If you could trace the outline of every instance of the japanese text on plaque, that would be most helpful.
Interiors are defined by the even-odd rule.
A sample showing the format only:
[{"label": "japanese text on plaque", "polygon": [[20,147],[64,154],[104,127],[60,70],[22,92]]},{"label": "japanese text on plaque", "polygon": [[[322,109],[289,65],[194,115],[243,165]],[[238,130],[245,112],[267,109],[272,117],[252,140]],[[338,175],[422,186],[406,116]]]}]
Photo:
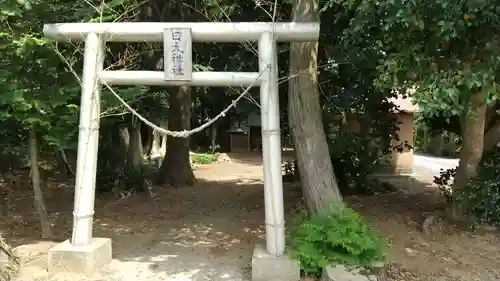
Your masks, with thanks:
[{"label": "japanese text on plaque", "polygon": [[192,51],[191,30],[188,28],[171,28],[165,29],[164,36],[164,58],[165,66],[164,64],[165,80],[176,81],[191,81],[192,77]]},{"label": "japanese text on plaque", "polygon": [[181,45],[182,33],[179,31],[176,31],[172,32],[172,43],[171,60],[173,64],[171,69],[174,75],[178,75],[182,76],[185,74],[184,71],[183,65],[184,61],[184,51],[182,46]]}]

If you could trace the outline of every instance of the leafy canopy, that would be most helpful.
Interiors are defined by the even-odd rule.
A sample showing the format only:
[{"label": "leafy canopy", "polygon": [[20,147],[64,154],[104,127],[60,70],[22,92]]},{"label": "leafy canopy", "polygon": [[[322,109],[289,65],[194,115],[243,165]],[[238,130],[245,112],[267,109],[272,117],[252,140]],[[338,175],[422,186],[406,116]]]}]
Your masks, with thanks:
[{"label": "leafy canopy", "polygon": [[323,9],[336,7],[344,17],[349,17],[348,24],[339,39],[348,62],[354,62],[371,60],[377,62],[375,86],[385,89],[417,89],[409,93],[419,104],[424,112],[432,114],[458,114],[463,112],[470,96],[479,91],[489,92],[488,101],[495,99],[497,81],[496,76],[500,68],[499,38],[500,34],[500,3],[495,1],[477,0],[463,1],[441,0],[384,0],[380,1],[358,0],[337,1],[332,0]]}]

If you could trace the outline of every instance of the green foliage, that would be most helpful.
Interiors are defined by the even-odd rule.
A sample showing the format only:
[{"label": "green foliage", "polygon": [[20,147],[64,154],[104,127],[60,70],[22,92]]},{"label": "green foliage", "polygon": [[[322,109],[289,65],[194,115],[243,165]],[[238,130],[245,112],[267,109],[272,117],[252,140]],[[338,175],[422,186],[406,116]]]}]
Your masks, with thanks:
[{"label": "green foliage", "polygon": [[387,163],[387,159],[390,154],[390,145],[383,146],[376,142],[368,136],[364,136],[351,133],[343,133],[342,135],[334,137],[330,133],[329,137],[330,141],[330,150],[332,154],[332,161],[338,179],[341,190],[344,195],[353,194],[370,194],[378,190],[374,190],[375,186],[369,176],[383,168],[383,165]]},{"label": "green foliage", "polygon": [[113,187],[122,192],[129,193],[147,191],[148,186],[150,186],[150,179],[152,175],[151,167],[146,165],[142,165],[138,168],[126,165],[118,166],[113,166],[109,165],[105,166],[100,165],[97,174],[97,180],[98,182],[97,187],[99,191],[113,191]]},{"label": "green foliage", "polygon": [[286,161],[282,166],[283,182],[292,182],[300,180],[299,175],[300,177],[299,172],[297,164],[297,161]]},{"label": "green foliage", "polygon": [[[377,105],[380,100],[373,98],[361,101],[363,110],[358,114],[355,122],[359,124],[360,130],[356,132],[349,127],[345,120],[332,120],[326,124],[326,130],[329,143],[329,149],[336,176],[337,176],[341,190],[344,195],[351,194],[371,194],[374,192],[380,192],[379,185],[375,185],[372,178],[369,177],[385,168],[383,166],[388,164],[390,160],[392,146],[391,141],[393,136],[395,136],[397,131],[395,115],[391,104],[383,102],[386,108]],[[353,102],[343,110],[349,111],[349,107],[357,104]]]},{"label": "green foliage", "polygon": [[[114,187],[123,192],[135,192],[146,191],[149,184],[148,182],[152,175],[151,166],[144,164],[138,167],[132,167],[123,162],[109,161],[101,161],[98,162],[97,179],[97,189],[100,191],[112,191]],[[123,157],[119,158],[123,160]]]},{"label": "green foliage", "polygon": [[456,175],[457,168],[453,168],[451,169],[447,169],[445,170],[441,169],[440,174],[439,176],[435,176],[433,182],[437,185],[441,192],[443,196],[447,201],[449,203],[451,203],[453,194],[452,189],[452,181],[453,179]]},{"label": "green foliage", "polygon": [[[127,173],[129,167],[126,162],[126,151],[123,151],[120,147],[116,145],[116,140],[112,138],[115,136],[106,128],[107,122],[101,127],[104,131],[99,140],[98,161],[96,176],[96,189],[104,191],[109,191],[114,185],[118,185],[118,181],[125,183],[124,177]],[[121,189],[125,189],[123,186]]]},{"label": "green foliage", "polygon": [[192,163],[197,164],[211,164],[217,162],[217,161],[219,157],[218,153],[192,153],[191,155],[191,159]]},{"label": "green foliage", "polygon": [[484,158],[481,163],[476,177],[469,180],[466,188],[453,195],[457,197],[458,202],[468,210],[471,217],[471,227],[476,228],[481,225],[486,224],[500,226],[500,173],[498,173],[498,167],[500,167],[500,150],[498,149]]},{"label": "green foliage", "polygon": [[[13,155],[22,159],[26,152],[25,135],[28,128],[35,127],[42,140],[41,149],[51,151],[55,148],[75,151],[77,143],[80,87],[76,76],[80,75],[82,67],[82,44],[56,44],[43,38],[43,24],[63,22],[114,22],[150,21],[155,11],[162,14],[162,21],[176,19],[180,21],[237,21],[254,20],[268,14],[261,9],[255,9],[253,2],[244,3],[231,0],[225,1],[192,1],[179,6],[183,13],[172,12],[170,4],[163,12],[154,9],[164,1],[108,0],[103,1],[33,0],[0,0],[0,129],[0,155]],[[194,49],[195,68],[199,70],[228,69],[234,71],[256,66],[255,54],[242,48],[240,44],[218,44],[206,43],[200,48],[198,44]],[[164,90],[151,87],[112,87],[118,94],[145,117],[156,123],[165,123],[168,93]],[[156,66],[157,60],[150,50],[158,49],[156,45],[115,43],[108,45],[105,65],[111,69],[149,69]],[[215,88],[196,88],[193,95],[193,126],[204,123],[230,104],[234,98],[234,92]],[[125,151],[116,152],[117,139],[111,144],[101,137],[98,173],[101,182],[111,183],[118,175],[117,168],[124,168]],[[100,132],[105,136],[111,135],[127,113],[105,87],[101,98],[102,108]],[[197,161],[206,163],[215,161],[216,156],[202,156]],[[228,61],[227,54],[231,54]]]},{"label": "green foliage", "polygon": [[483,91],[490,93],[488,103],[497,95],[496,86],[498,82],[496,73],[500,70],[499,34],[500,24],[500,3],[481,0],[459,2],[450,0],[434,1],[413,0],[415,1],[391,0],[384,1],[354,0],[344,1],[332,0],[325,5],[325,13],[332,11],[337,15],[335,27],[343,30],[339,38],[339,45],[346,55],[344,61],[351,63],[368,62],[376,68],[374,84],[381,89],[402,89],[402,93],[410,95],[419,103],[421,110],[433,114],[454,115],[464,113],[471,94]]},{"label": "green foliage", "polygon": [[[485,93],[485,102],[489,105],[497,102],[499,93],[497,89],[500,66],[500,32],[500,2],[476,0],[458,2],[450,0],[431,1],[415,0],[384,0],[380,1],[362,0],[330,0],[325,5],[323,18],[330,20],[322,26],[331,30],[331,39],[336,41],[335,47],[328,48],[326,52],[331,55],[335,66],[350,65],[359,70],[363,79],[349,80],[365,86],[355,93],[363,92],[371,86],[374,93],[385,92],[387,97],[396,92],[402,95],[410,96],[427,116],[438,116],[448,118],[459,116],[474,112],[476,108],[470,108],[470,98],[477,93]],[[337,93],[348,93],[345,81]],[[338,80],[346,79],[345,75],[340,71]]]},{"label": "green foliage", "polygon": [[[29,128],[35,127],[42,140],[41,149],[53,148],[75,150],[77,146],[80,85],[77,78],[81,71],[83,57],[78,55],[83,45],[54,44],[42,37],[43,23],[60,22],[72,22],[91,21],[105,17],[111,20],[128,16],[124,11],[130,12],[130,1],[109,1],[95,4],[91,1],[73,1],[57,0],[49,1],[27,0],[23,1],[3,1],[0,5],[0,82],[0,128],[1,126],[0,154],[14,154],[20,157],[26,153],[25,134]],[[105,89],[102,93],[102,117],[124,114],[123,109]],[[123,90],[116,89],[133,107],[138,107],[138,96],[143,95],[148,89],[136,87]],[[109,63],[113,63],[113,56],[110,56]],[[120,122],[120,118],[115,118],[115,122]],[[67,11],[72,11],[69,15]]]},{"label": "green foliage", "polygon": [[374,186],[369,176],[383,168],[388,162],[392,150],[391,143],[392,139],[397,137],[396,108],[388,99],[396,95],[391,89],[383,89],[375,86],[375,81],[379,76],[377,69],[380,55],[373,51],[371,44],[362,50],[356,55],[347,48],[348,42],[341,44],[336,43],[343,38],[351,27],[350,22],[356,14],[344,6],[343,1],[332,1],[327,3],[323,10],[320,42],[324,42],[325,56],[318,64],[325,66],[318,77],[323,80],[321,88],[325,94],[324,99],[324,128],[327,135],[332,162],[343,194],[364,193],[374,193]]},{"label": "green foliage", "polygon": [[439,157],[458,157],[458,153],[461,145],[461,136],[453,132],[446,130],[450,128],[447,126],[438,130],[433,130],[430,123],[434,119],[428,119],[422,114],[414,114],[414,124],[413,128],[415,141],[414,146],[415,151]]},{"label": "green foliage", "polygon": [[465,188],[456,192],[452,192],[452,179],[456,174],[456,168],[444,170],[442,170],[439,176],[434,178],[434,182],[438,185],[443,195],[449,203],[453,200],[462,206],[468,213],[470,221],[470,227],[475,229],[481,225],[486,224],[500,226],[500,175],[497,168],[500,167],[500,150],[497,149],[484,157],[481,162],[479,167],[477,176],[469,180]]},{"label": "green foliage", "polygon": [[[72,10],[83,7],[73,1],[58,1],[56,5],[40,1],[28,1],[17,2],[19,1],[7,1],[0,5],[0,25],[2,32],[0,32],[0,89],[0,125],[5,131],[1,133],[7,137],[1,140],[0,148],[19,150],[20,154],[26,153],[23,136],[29,128],[34,127],[43,137],[42,150],[44,144],[62,149],[75,148],[76,144],[78,109],[78,101],[79,87],[74,75],[62,61],[75,62],[70,54],[63,48],[55,53],[53,46],[41,37],[42,23],[54,20],[71,19],[67,16],[63,16],[62,11],[66,14],[68,10]],[[16,13],[11,13],[12,8]]]},{"label": "green foliage", "polygon": [[299,260],[302,270],[309,275],[320,275],[323,269],[328,265],[334,263],[356,266],[362,266],[369,267],[376,262],[380,262],[384,260],[385,256],[382,244],[375,231],[371,229],[360,215],[351,209],[343,206],[344,207],[334,208],[328,213],[313,216],[309,218],[303,212],[298,215],[297,219],[297,225],[293,226],[291,231],[288,235],[288,250],[291,256]]},{"label": "green foliage", "polygon": [[152,176],[151,172],[148,166],[142,164],[138,169],[134,167],[126,166],[120,171],[120,180],[123,184],[121,189],[127,191],[145,191],[148,186],[147,180]]}]

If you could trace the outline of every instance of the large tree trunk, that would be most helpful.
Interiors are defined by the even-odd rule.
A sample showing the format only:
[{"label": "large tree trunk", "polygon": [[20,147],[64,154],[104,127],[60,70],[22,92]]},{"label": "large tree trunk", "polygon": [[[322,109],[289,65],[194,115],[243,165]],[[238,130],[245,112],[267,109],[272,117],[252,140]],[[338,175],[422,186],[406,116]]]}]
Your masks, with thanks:
[{"label": "large tree trunk", "polygon": [[132,119],[129,130],[130,140],[128,150],[128,165],[135,170],[139,170],[142,164],[143,160],[143,150],[141,134],[141,121],[134,117]]},{"label": "large tree trunk", "polygon": [[29,133],[29,150],[31,166],[32,185],[33,187],[35,201],[34,204],[40,219],[41,227],[41,232],[42,238],[49,238],[53,237],[53,234],[49,220],[48,215],[44,201],[40,182],[40,174],[38,162],[38,157],[37,138],[35,130],[31,129]]},{"label": "large tree trunk", "polygon": [[[468,107],[469,113],[473,113],[474,117],[467,114],[464,116],[462,124],[463,136],[462,146],[460,150],[460,159],[455,178],[452,187],[453,193],[458,192],[465,188],[468,180],[476,175],[479,164],[483,154],[485,120],[487,105],[484,101],[484,92],[479,92],[472,97]],[[455,218],[460,218],[466,210],[462,209],[458,202],[454,200],[453,203],[453,214]]]},{"label": "large tree trunk", "polygon": [[[190,163],[189,150],[190,138],[176,138],[168,136],[166,142],[166,153],[159,171],[157,181],[158,184],[168,184],[174,186],[180,186],[191,185],[196,181]],[[168,128],[172,131],[178,131],[189,130],[190,126],[191,106],[191,89],[187,86],[172,88],[169,94]],[[153,0],[150,3],[152,13],[149,18],[154,22],[173,21],[188,21],[189,9],[186,9],[182,1],[177,0],[175,1]],[[157,52],[154,57],[156,58],[154,62],[158,67],[162,52]]]},{"label": "large tree trunk", "polygon": [[[165,157],[159,171],[158,184],[168,184],[174,186],[179,186],[192,185],[195,181],[195,177],[191,167],[189,155],[189,138],[179,138],[168,136],[168,144]],[[168,126],[170,131],[182,131],[190,129],[191,101],[190,86],[182,86],[175,90],[170,92],[169,97],[169,101]]]},{"label": "large tree trunk", "polygon": [[[332,203],[337,203],[343,201],[341,196],[331,161],[326,137],[323,126],[317,84],[317,60],[318,42],[305,42],[303,43],[291,43],[290,54],[289,109],[289,121],[292,133],[299,166],[300,176],[304,199],[308,209],[313,213],[327,211]],[[292,21],[301,22],[319,22],[319,0],[293,0]]]}]

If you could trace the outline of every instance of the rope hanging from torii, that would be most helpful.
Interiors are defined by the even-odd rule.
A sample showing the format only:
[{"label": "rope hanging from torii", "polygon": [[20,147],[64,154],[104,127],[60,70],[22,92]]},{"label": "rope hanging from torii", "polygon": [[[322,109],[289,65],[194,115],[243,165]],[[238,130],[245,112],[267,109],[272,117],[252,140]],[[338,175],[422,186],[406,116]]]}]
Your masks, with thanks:
[{"label": "rope hanging from torii", "polygon": [[[102,82],[110,91],[120,102],[124,107],[140,120],[150,127],[155,131],[161,134],[179,138],[187,138],[194,134],[199,132],[205,129],[214,123],[222,117],[225,117],[226,113],[233,107],[249,92],[253,85],[249,85],[236,99],[232,101],[230,105],[213,118],[206,123],[200,126],[188,131],[171,131],[162,127],[158,126],[145,118],[136,111],[125,101],[106,83]],[[257,78],[260,78],[265,69],[260,72]],[[267,65],[266,70],[268,66]]]}]

